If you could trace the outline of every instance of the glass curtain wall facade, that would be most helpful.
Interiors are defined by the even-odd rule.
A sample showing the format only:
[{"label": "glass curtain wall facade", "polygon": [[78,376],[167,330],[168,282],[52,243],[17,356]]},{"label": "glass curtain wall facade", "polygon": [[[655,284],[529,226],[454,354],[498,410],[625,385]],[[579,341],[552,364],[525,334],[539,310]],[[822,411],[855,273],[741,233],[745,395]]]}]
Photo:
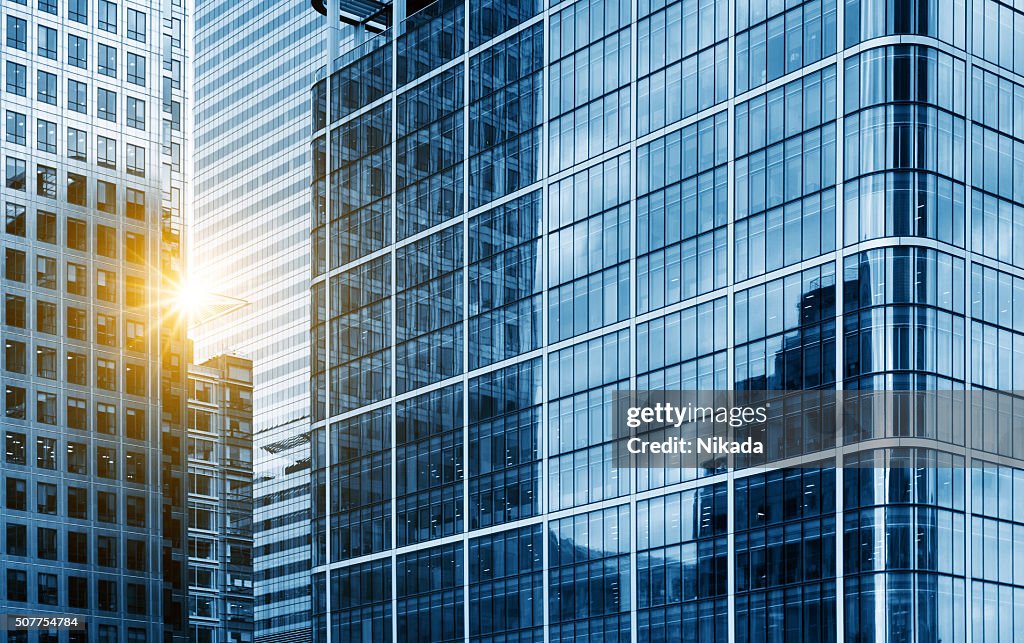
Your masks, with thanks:
[{"label": "glass curtain wall facade", "polygon": [[194,643],[253,643],[252,493],[252,361],[231,355],[223,355],[189,367],[188,398],[188,504],[190,640]]},{"label": "glass curtain wall facade", "polygon": [[[981,465],[994,455],[1020,453],[984,418],[970,438],[823,459],[820,468],[722,471],[612,468],[611,391],[622,389],[1023,390],[1024,373],[1024,11],[998,2],[845,0],[569,0],[551,3],[443,0],[417,12],[395,5],[396,27],[342,51],[312,89],[312,350],[314,630],[318,641],[483,641],[1009,641],[1024,631],[1024,561],[1011,547],[1024,535],[1024,470]],[[887,466],[859,469],[860,456]]]},{"label": "glass curtain wall facade", "polygon": [[229,351],[253,360],[255,635],[257,641],[310,641],[309,432],[308,290],[309,286],[308,89],[322,58],[314,15],[305,4],[290,2],[203,0],[196,2],[194,210],[190,229],[192,237],[191,272],[218,293],[249,302],[245,307],[191,329],[200,361]]},{"label": "glass curtain wall facade", "polygon": [[187,639],[185,524],[185,327],[173,304],[182,269],[182,202],[185,189],[188,123],[184,119],[189,8],[178,0],[161,3],[101,0],[23,0],[4,3],[2,13],[2,209],[3,388],[3,510],[0,514],[0,613],[16,615],[78,615],[88,628],[80,631],[4,631],[4,640],[30,643],[58,641],[183,641]]}]

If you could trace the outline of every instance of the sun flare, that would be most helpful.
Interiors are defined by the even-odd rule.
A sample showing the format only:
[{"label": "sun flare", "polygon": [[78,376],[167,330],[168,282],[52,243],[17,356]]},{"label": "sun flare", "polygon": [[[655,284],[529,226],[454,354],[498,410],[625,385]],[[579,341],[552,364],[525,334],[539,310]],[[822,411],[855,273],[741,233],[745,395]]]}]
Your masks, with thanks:
[{"label": "sun flare", "polygon": [[176,309],[190,320],[194,320],[200,317],[205,307],[209,305],[211,298],[211,292],[203,281],[191,275],[179,283],[176,295]]}]

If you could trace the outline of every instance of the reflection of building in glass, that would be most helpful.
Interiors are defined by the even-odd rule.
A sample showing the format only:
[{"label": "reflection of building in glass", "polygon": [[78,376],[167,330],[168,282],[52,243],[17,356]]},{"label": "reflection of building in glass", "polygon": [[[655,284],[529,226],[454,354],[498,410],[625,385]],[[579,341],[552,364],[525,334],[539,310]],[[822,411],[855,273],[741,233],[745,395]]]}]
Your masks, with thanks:
[{"label": "reflection of building in glass", "polygon": [[251,643],[253,639],[253,583],[252,410],[252,362],[229,354],[189,367],[188,435],[189,511],[189,595],[191,640],[200,643]]},{"label": "reflection of building in glass", "polygon": [[[396,1],[392,28],[373,36],[357,25],[359,1],[323,5],[339,22],[324,32],[332,63],[312,90],[314,627],[333,640],[662,640],[737,641],[996,640],[1022,630],[1015,612],[1024,584],[1009,544],[1024,533],[1024,505],[1013,497],[1024,470],[961,468],[997,454],[1024,453],[1024,440],[981,421],[970,444],[934,441],[872,453],[888,469],[848,468],[867,456],[823,453],[821,467],[764,472],[614,468],[609,392],[620,389],[1023,389],[1024,378],[1024,199],[1014,173],[1024,155],[1020,58],[1013,55],[1024,14],[989,0],[970,7],[948,0],[910,9],[855,0],[840,7],[832,0],[790,3],[679,1],[439,2],[422,9]],[[879,37],[920,35],[913,45]]]},{"label": "reflection of building in glass", "polygon": [[186,641],[185,326],[174,299],[182,270],[182,212],[190,140],[185,89],[190,18],[184,3],[19,1],[3,4],[3,137],[0,141],[3,277],[1,284],[4,398],[0,415],[4,445],[0,476],[0,613],[14,615],[76,615],[87,624],[87,631],[4,631],[7,641],[174,641]]}]

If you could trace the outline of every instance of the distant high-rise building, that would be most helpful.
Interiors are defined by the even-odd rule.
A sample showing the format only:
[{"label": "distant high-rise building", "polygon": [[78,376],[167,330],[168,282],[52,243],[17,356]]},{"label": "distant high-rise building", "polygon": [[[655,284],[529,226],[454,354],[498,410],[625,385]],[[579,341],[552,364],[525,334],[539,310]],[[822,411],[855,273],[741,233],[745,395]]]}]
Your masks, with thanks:
[{"label": "distant high-rise building", "polygon": [[188,503],[190,636],[193,643],[253,643],[252,488],[252,364],[249,360],[231,355],[223,355],[189,367],[188,398],[188,460],[189,490]]},{"label": "distant high-rise building", "polygon": [[189,140],[184,112],[190,16],[186,4],[98,0],[23,0],[3,3],[3,135],[0,146],[3,168],[3,345],[3,492],[0,613],[78,615],[87,630],[6,632],[8,641],[78,641],[179,642],[187,639],[185,525],[185,331],[176,297],[182,269],[182,211]]},{"label": "distant high-rise building", "polygon": [[253,360],[255,599],[255,640],[273,642],[310,641],[309,391],[308,295],[309,275],[308,90],[324,53],[316,33],[317,17],[302,3],[246,0],[232,3],[197,2],[195,16],[195,104],[194,207],[191,223],[191,273],[216,292],[249,302],[247,307],[192,328],[198,360],[228,351]]},{"label": "distant high-rise building", "polygon": [[977,411],[970,435],[877,442],[872,469],[851,446],[820,452],[820,466],[782,469],[615,468],[612,391],[705,389],[1024,390],[1024,111],[1024,11],[993,0],[924,2],[709,0],[451,0],[389,3],[394,26],[378,36],[353,23],[382,9],[367,0],[312,0],[326,18],[327,69],[312,88],[312,375],[314,632],[322,641],[935,641],[1004,640],[1023,630],[1024,568],[1010,545],[1024,529],[1023,469],[977,463],[1024,453],[1021,434]]}]

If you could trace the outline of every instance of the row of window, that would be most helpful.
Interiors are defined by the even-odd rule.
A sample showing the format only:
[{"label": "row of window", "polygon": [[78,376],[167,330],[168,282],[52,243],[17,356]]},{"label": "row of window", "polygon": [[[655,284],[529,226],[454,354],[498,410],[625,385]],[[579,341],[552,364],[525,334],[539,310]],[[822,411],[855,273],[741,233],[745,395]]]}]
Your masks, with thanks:
[{"label": "row of window", "polygon": [[[9,475],[5,480],[5,507],[9,510],[35,513],[45,515],[61,515],[80,520],[93,520],[109,524],[120,524],[119,515],[126,524],[133,527],[145,527],[147,522],[146,497],[126,493],[123,514],[119,508],[118,494],[113,491],[96,490],[94,502],[90,502],[90,493],[88,488],[70,485],[66,486],[66,502],[61,513],[58,508],[58,484],[40,481],[36,482],[35,497],[35,506],[31,507],[27,486],[29,481]],[[88,563],[88,559],[68,554],[67,558],[69,562]],[[85,453],[85,447],[80,445],[76,450]],[[53,555],[56,560],[56,548],[54,547]]]},{"label": "row of window", "polygon": [[[89,44],[87,38],[68,33],[67,65],[88,70]],[[56,61],[58,57],[57,45],[58,33],[56,29],[40,24],[37,33],[37,53],[41,58]],[[27,24],[25,20],[8,14],[6,42],[7,47],[27,52]],[[118,57],[118,48],[103,43],[97,43],[97,71],[102,75],[117,78]],[[142,87],[146,87],[146,62],[144,56],[128,51],[126,55],[127,77],[128,82]]]},{"label": "row of window", "polygon": [[[117,92],[100,87],[96,87],[95,114],[99,119],[116,123],[118,119],[118,99]],[[6,62],[6,92],[24,98],[27,94],[28,74],[25,65],[11,61]],[[67,82],[67,109],[74,113],[89,114],[88,101],[88,87],[87,83],[69,78]],[[36,84],[37,100],[42,103],[56,106],[58,102],[57,89],[57,75],[43,70],[37,70]],[[132,96],[125,96],[125,121],[128,126],[142,131],[146,130],[146,101]]]},{"label": "row of window", "polygon": [[[7,293],[4,302],[4,324],[20,328],[28,328],[28,310],[25,296]],[[100,301],[114,304],[118,302],[119,284],[116,272],[98,268],[94,284],[94,295]],[[83,297],[89,296],[89,280],[86,266],[70,261],[66,263],[66,277],[65,290],[67,294]],[[146,305],[145,278],[126,274],[124,281],[124,302],[127,307],[136,308]],[[37,283],[51,289],[57,289],[58,266],[56,259],[42,258],[45,260],[37,263]],[[43,324],[41,317],[37,315],[36,322],[38,326]]]},{"label": "row of window", "polygon": [[[5,251],[4,279],[25,284],[27,274],[28,254],[24,251],[9,247]],[[56,271],[57,259],[40,254],[35,256],[36,276],[36,285],[47,289],[56,289]],[[96,254],[115,260],[118,254],[117,231],[113,228],[97,224],[96,229]],[[145,236],[139,233],[126,232],[124,239],[124,251],[126,260],[135,264],[145,265]],[[70,239],[80,245],[84,245],[84,239]]]},{"label": "row of window", "polygon": [[[71,384],[88,385],[87,367],[88,359],[85,354],[67,351],[67,367],[62,371],[57,359],[57,349],[38,344],[36,348],[36,361],[35,374],[43,378],[56,380],[60,376],[61,381]],[[5,371],[27,374],[26,344],[7,337],[5,345]],[[113,374],[114,369],[109,359],[97,358],[96,367],[96,385],[106,390],[116,390],[116,379]],[[135,373],[145,371],[139,366],[129,366],[126,370],[126,389],[137,394],[145,390],[144,379]],[[98,339],[102,343],[114,344],[116,340],[115,332],[106,333],[106,327],[98,326]],[[112,323],[109,318],[100,318],[97,322]],[[134,350],[144,350],[144,345],[140,342]]]},{"label": "row of window", "polygon": [[[116,448],[96,445],[93,472],[100,478],[118,480]],[[89,475],[88,446],[84,443],[68,441],[65,461],[67,473]],[[147,480],[147,467],[144,454],[134,451],[125,451],[123,471],[125,480],[139,484],[145,484]],[[25,434],[7,430],[5,441],[5,462],[9,464],[27,465]],[[57,444],[56,440],[37,436],[36,463],[37,467],[42,469],[57,470],[58,466]]]},{"label": "row of window", "polygon": [[[81,341],[94,341],[98,344],[113,347],[118,347],[118,332],[119,324],[116,316],[108,313],[97,313],[94,326],[95,333],[90,332],[88,313],[84,309],[73,306],[67,306],[63,338]],[[31,329],[51,335],[57,335],[58,321],[57,305],[53,303],[41,300],[36,300],[36,323]],[[144,322],[126,318],[124,330],[124,346],[130,350],[141,352],[145,352],[146,330]],[[26,322],[27,314],[23,307],[18,311],[17,307],[24,304],[18,296],[11,296],[13,305],[11,321],[6,323],[13,327],[30,328]],[[12,367],[16,364],[23,364],[23,360],[17,359],[18,351],[17,344],[11,344],[7,348],[13,348],[13,352],[7,354],[7,369],[19,372],[25,372]],[[16,342],[16,338],[8,337],[9,342]]]},{"label": "row of window", "polygon": [[[95,581],[95,605],[98,610],[106,612],[116,613],[123,609],[125,613],[133,617],[146,617],[149,607],[146,595],[146,585],[141,583],[124,583],[124,606],[119,607],[120,582],[97,577]],[[41,572],[36,572],[37,584],[33,598],[29,594],[28,571],[20,569],[8,569],[6,575],[6,597],[8,601],[19,603],[30,602],[45,605],[60,605],[58,575]],[[90,609],[89,587],[90,583],[87,577],[67,576],[65,604],[69,607]],[[116,627],[109,632],[116,636]]]},{"label": "row of window", "polygon": [[[147,13],[130,7],[126,8],[125,23],[121,22],[119,4],[110,0],[97,0],[96,9],[97,26],[100,30],[115,34],[119,33],[119,27],[124,26],[126,35],[129,39],[142,43],[146,42]],[[66,16],[71,22],[89,25],[90,0],[67,0],[67,12]],[[58,15],[58,0],[38,0],[37,5],[38,10],[47,14]],[[13,0],[18,4],[26,5],[28,0]]]},{"label": "row of window", "polygon": [[[27,146],[27,117],[18,111],[6,110],[6,141],[16,145]],[[67,137],[66,158],[87,163],[89,159],[89,146],[86,132],[72,127],[67,128]],[[116,139],[97,134],[95,150],[97,164],[108,169],[117,169],[118,143]],[[56,154],[58,150],[57,137],[57,127],[55,123],[39,118],[37,122],[36,135],[36,147],[39,151]],[[125,168],[130,175],[141,177],[146,177],[146,148],[130,143],[125,143]],[[52,194],[45,190],[37,190],[38,194],[55,198]],[[55,183],[55,179],[50,179],[46,185],[51,182]]]},{"label": "row of window", "polygon": [[[67,171],[66,191],[59,195],[57,183],[58,178],[57,169],[39,164],[36,172],[35,193],[46,198],[57,199],[62,196],[62,202],[89,208],[88,189],[88,180],[86,176]],[[119,210],[118,187],[116,183],[96,179],[93,204],[97,211],[116,215]],[[26,163],[23,159],[7,156],[6,161],[6,177],[5,187],[11,190],[26,192]],[[123,212],[127,217],[137,220],[145,220],[146,204],[145,191],[129,187],[125,191],[126,195]],[[24,205],[8,202],[5,211],[5,232],[25,237],[24,217],[26,210]]]},{"label": "row of window", "polygon": [[[6,408],[5,417],[17,420],[29,420],[28,410],[29,406],[28,395],[25,388],[8,385],[3,388]],[[59,420],[57,405],[58,394],[39,390],[36,394],[35,420],[42,424],[57,425]],[[67,411],[65,415],[67,427],[84,430],[88,427],[88,403],[83,399],[76,397],[68,397]],[[99,432],[113,434],[117,432],[116,409],[114,404],[97,402],[94,429]],[[142,411],[128,410],[125,423],[127,437],[144,440],[145,433],[142,424]],[[112,366],[115,362],[110,359],[97,359],[96,378],[98,384],[114,387]],[[132,373],[142,371],[136,367],[135,371],[126,371],[126,383],[136,387],[134,395],[145,396],[144,383],[128,376]],[[80,355],[81,361],[85,361],[84,356]]]},{"label": "row of window", "polygon": [[[90,564],[89,534],[72,530],[67,530],[66,539],[65,556],[61,558],[57,529],[45,527],[36,527],[35,548],[30,547],[28,526],[9,522],[6,526],[5,552],[8,556],[31,557],[40,560],[64,561],[76,564]],[[145,555],[146,541],[129,538],[125,539],[125,559],[122,563],[118,554],[118,537],[96,534],[95,538],[96,542],[95,554],[92,560],[96,566],[110,568],[123,568],[131,572],[146,572],[147,562]]]}]

